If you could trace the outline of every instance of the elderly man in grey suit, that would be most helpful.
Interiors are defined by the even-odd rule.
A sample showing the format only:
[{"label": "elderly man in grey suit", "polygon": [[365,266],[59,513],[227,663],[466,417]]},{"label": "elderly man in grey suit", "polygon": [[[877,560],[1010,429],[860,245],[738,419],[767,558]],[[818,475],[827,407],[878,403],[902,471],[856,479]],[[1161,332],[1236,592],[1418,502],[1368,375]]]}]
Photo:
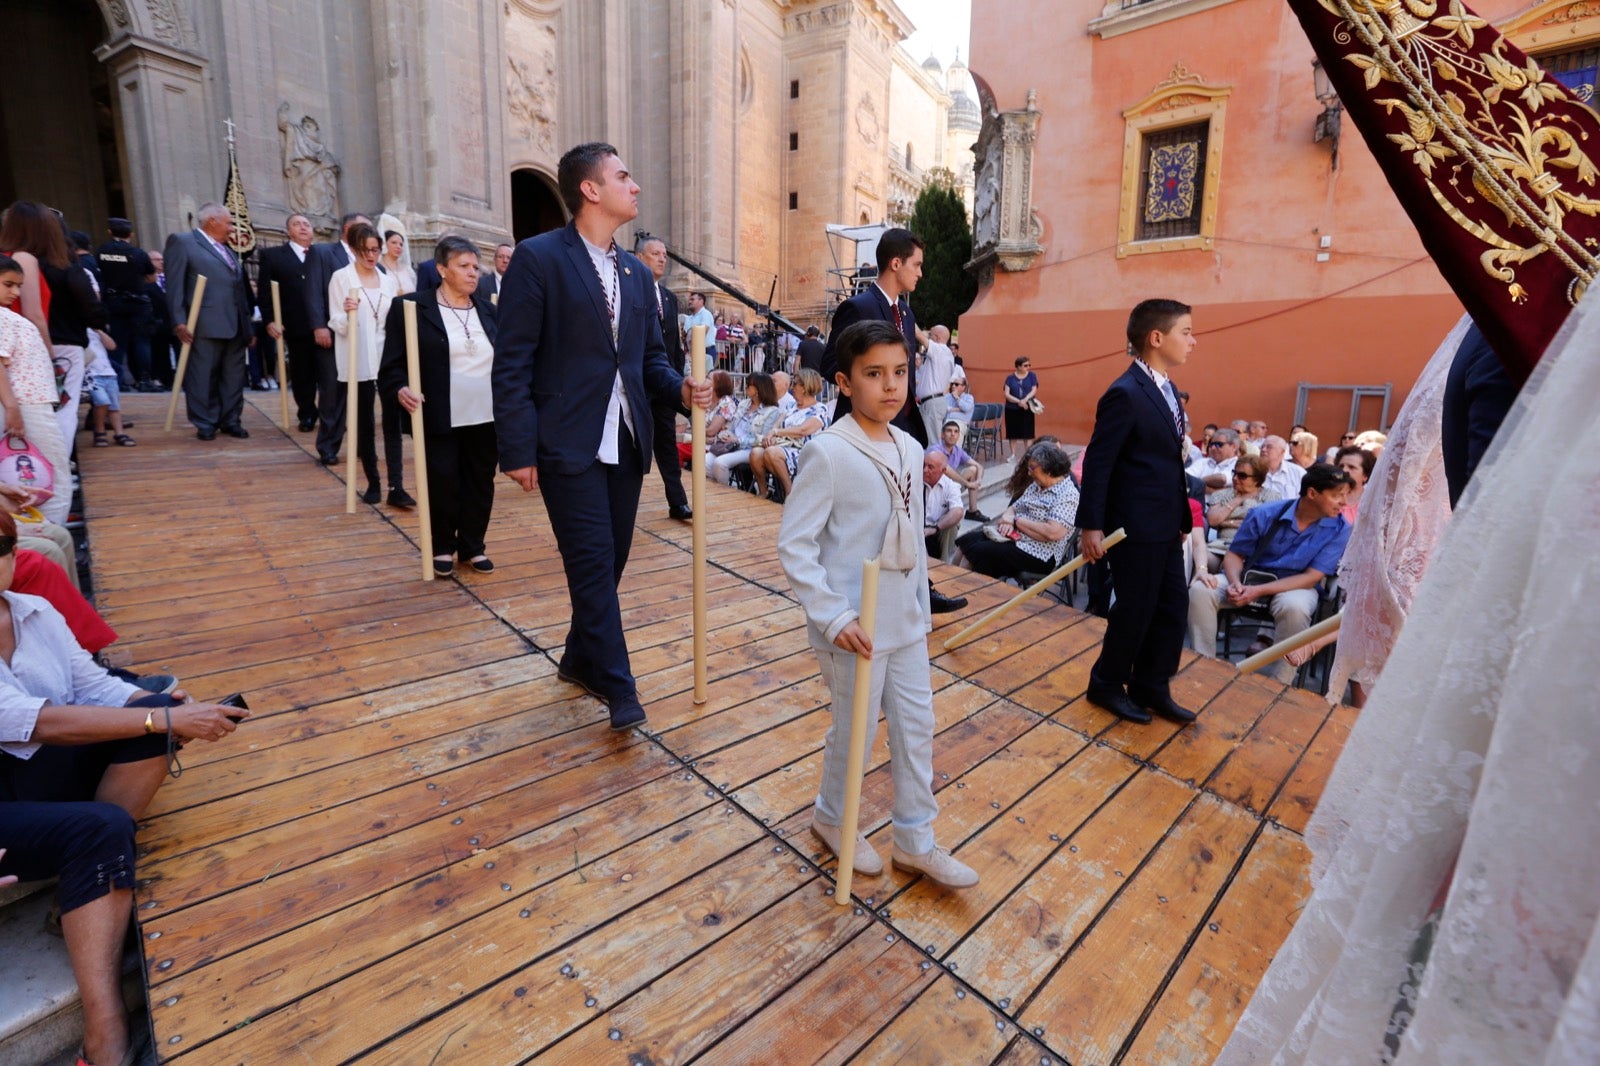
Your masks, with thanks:
[{"label": "elderly man in grey suit", "polygon": [[[237,438],[249,437],[241,422],[246,371],[245,352],[251,331],[252,299],[238,256],[226,243],[233,222],[227,209],[216,203],[205,203],[197,213],[198,226],[192,233],[170,235],[164,249],[166,296],[175,334],[181,342],[192,345],[183,386],[188,416],[200,440],[214,440],[219,430]],[[192,335],[187,325],[197,277],[207,278],[195,331]]]}]

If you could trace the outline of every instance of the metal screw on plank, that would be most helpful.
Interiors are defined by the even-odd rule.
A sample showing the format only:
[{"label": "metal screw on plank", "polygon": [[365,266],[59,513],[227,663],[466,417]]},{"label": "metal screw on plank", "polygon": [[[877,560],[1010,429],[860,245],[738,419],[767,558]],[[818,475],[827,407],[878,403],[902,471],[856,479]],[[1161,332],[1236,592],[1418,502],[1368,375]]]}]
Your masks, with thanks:
[{"label": "metal screw on plank", "polygon": [[619,1029],[613,1028],[608,1031],[608,1038],[613,1041],[621,1041],[623,1034]]}]

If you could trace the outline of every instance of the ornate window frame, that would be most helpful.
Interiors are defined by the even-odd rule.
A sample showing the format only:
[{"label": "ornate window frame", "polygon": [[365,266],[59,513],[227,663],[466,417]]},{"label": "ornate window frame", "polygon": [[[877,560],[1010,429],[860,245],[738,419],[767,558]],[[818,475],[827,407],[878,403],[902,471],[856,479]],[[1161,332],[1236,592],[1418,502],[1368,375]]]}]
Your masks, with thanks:
[{"label": "ornate window frame", "polygon": [[[1121,180],[1117,258],[1150,253],[1198,249],[1207,251],[1214,247],[1225,126],[1226,104],[1232,87],[1210,83],[1178,63],[1167,79],[1158,84],[1146,98],[1124,111],[1125,137]],[[1140,241],[1136,239],[1140,197],[1140,163],[1147,133],[1205,121],[1209,126],[1200,215],[1200,234]]]}]

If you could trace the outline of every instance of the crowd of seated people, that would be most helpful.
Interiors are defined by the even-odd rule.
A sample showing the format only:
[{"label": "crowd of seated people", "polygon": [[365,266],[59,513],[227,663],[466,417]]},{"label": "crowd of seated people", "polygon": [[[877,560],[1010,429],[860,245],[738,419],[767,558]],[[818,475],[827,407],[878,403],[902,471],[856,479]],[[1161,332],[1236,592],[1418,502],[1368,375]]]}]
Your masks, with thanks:
[{"label": "crowd of seated people", "polygon": [[[822,379],[820,373],[803,367],[796,374],[792,388],[792,406],[781,417],[778,425],[762,437],[759,444],[751,449],[749,460],[757,493],[765,499],[769,494],[769,481],[786,497],[798,469],[799,456],[806,442],[829,425],[829,412],[826,404],[821,401]],[[787,383],[787,374],[773,374],[774,379],[783,378]]]},{"label": "crowd of seated people", "polygon": [[[1283,640],[1309,626],[1327,579],[1336,573],[1366,485],[1386,437],[1379,431],[1347,431],[1335,446],[1323,452],[1317,437],[1301,425],[1293,426],[1288,439],[1271,434],[1265,421],[1240,419],[1222,427],[1208,423],[1190,455],[1201,454],[1187,465],[1187,473],[1204,486],[1204,520],[1196,539],[1204,541],[1206,566],[1196,566],[1191,578],[1190,642],[1200,654],[1215,655],[1218,610],[1265,604],[1274,618],[1270,640]],[[1300,658],[1273,667],[1278,676],[1287,681]],[[1257,646],[1270,639],[1264,632]]]},{"label": "crowd of seated people", "polygon": [[749,463],[751,450],[776,427],[783,414],[772,376],[758,372],[749,375],[746,380],[746,396],[736,409],[732,420],[718,432],[715,438],[708,441],[707,473],[721,484],[730,485],[735,469]]}]

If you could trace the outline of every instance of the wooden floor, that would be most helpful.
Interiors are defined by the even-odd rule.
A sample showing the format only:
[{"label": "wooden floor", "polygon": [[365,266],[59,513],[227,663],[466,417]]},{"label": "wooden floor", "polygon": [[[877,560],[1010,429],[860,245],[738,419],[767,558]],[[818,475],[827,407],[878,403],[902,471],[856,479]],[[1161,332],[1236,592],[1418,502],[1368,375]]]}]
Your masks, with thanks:
[{"label": "wooden floor", "polygon": [[[652,473],[623,593],[630,648],[650,720],[646,729],[613,735],[601,704],[554,678],[569,603],[539,499],[501,484],[490,542],[496,573],[423,584],[409,514],[367,507],[346,516],[339,479],[312,461],[307,435],[279,431],[275,395],[245,416],[253,438],[202,443],[180,428],[164,436],[154,397],[131,397],[140,447],[81,451],[98,595],[128,664],[178,673],[203,698],[244,690],[256,715],[227,743],[191,745],[142,828],[138,909],[158,1054],[181,1063],[680,1063],[1208,1063],[1224,1041],[1305,897],[1307,854],[1299,837],[1353,714],[1209,660],[1187,660],[1175,692],[1203,714],[1192,728],[1119,724],[1081,699],[1102,623],[1043,599],[985,638],[947,655],[937,642],[1008,591],[968,572],[937,571],[940,590],[973,600],[933,634],[939,839],[983,875],[979,887],[954,895],[894,871],[856,882],[860,905],[840,908],[807,827],[819,773],[827,697],[773,550],[780,508],[724,489],[711,494],[711,702],[691,704],[688,527],[667,520]],[[882,730],[863,792],[863,824],[887,855],[889,783]]]}]

